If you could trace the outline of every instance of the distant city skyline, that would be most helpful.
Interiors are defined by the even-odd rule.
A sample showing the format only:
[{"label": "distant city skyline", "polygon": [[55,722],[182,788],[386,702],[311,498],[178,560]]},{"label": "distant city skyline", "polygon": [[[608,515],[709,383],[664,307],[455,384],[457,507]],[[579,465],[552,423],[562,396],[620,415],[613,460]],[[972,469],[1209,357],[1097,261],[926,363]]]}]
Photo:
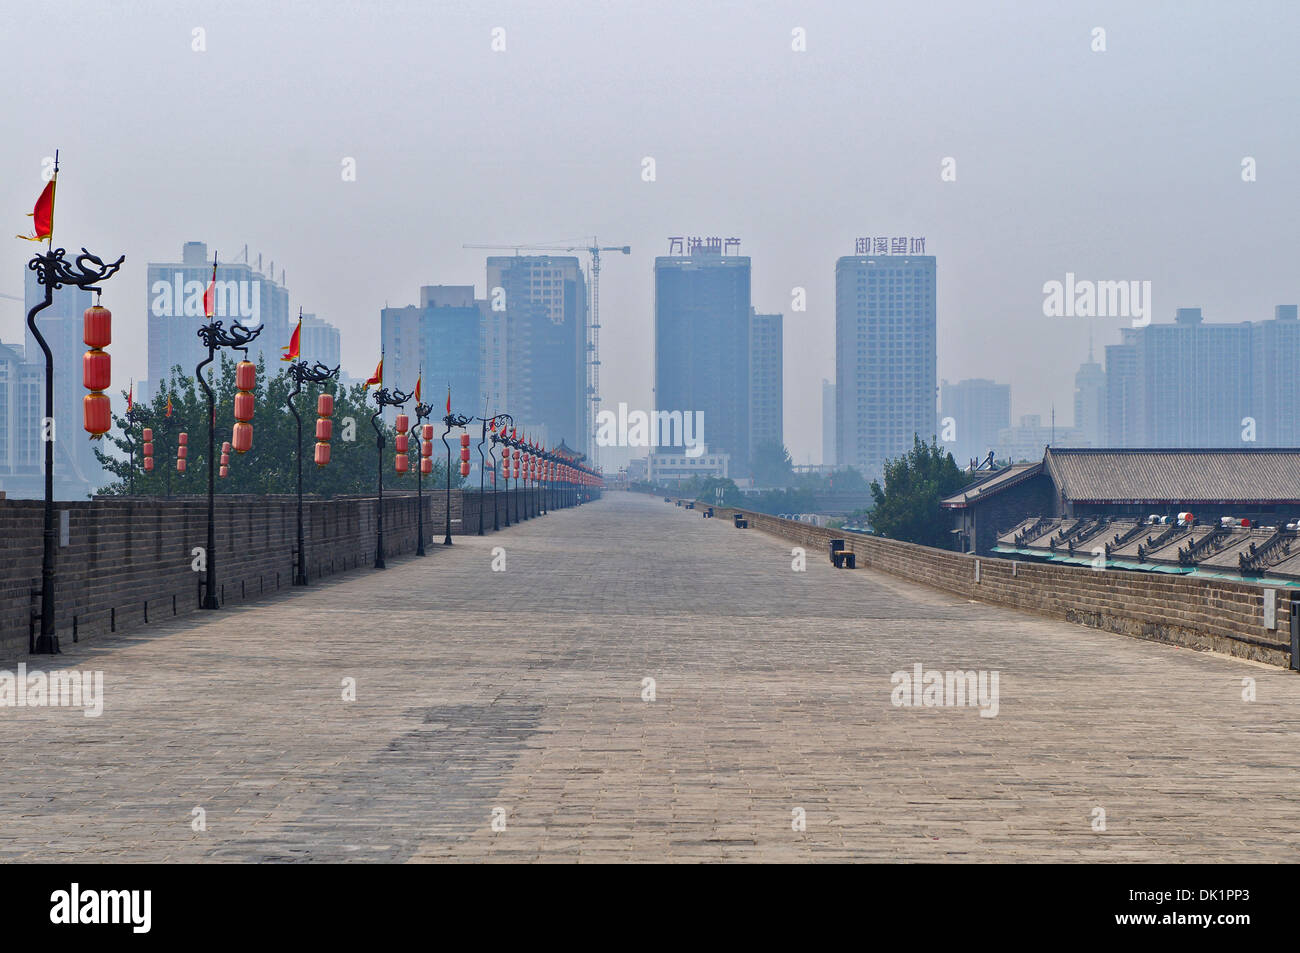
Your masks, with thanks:
[{"label": "distant city skyline", "polygon": [[[1239,9],[1216,3],[1053,5],[941,3],[864,8],[813,0],[796,7],[762,0],[718,10],[679,0],[614,13],[563,0],[536,7],[402,4],[385,14],[353,7],[303,9],[238,0],[207,8],[145,0],[129,9],[12,7],[1,75],[16,90],[43,76],[61,101],[75,101],[92,62],[115,99],[106,122],[78,125],[21,96],[7,110],[7,146],[0,158],[0,202],[11,234],[24,229],[46,157],[62,150],[55,243],[128,256],[106,298],[119,340],[142,344],[115,352],[114,379],[149,378],[143,355],[145,268],[197,235],[232,262],[247,244],[287,270],[293,303],[340,328],[344,371],[355,377],[371,373],[385,299],[426,284],[482,283],[482,260],[464,242],[556,243],[598,234],[632,246],[602,273],[603,403],[649,406],[653,339],[652,258],[668,253],[667,237],[714,225],[742,238],[754,264],[753,298],[761,309],[785,313],[785,419],[817,419],[821,380],[834,377],[834,263],[860,235],[926,235],[944,270],[937,292],[938,375],[951,381],[984,376],[1013,384],[1013,417],[1072,406],[1072,371],[1094,335],[1099,356],[1129,322],[1119,318],[1045,318],[1041,285],[1071,272],[1090,280],[1151,280],[1156,320],[1185,305],[1236,321],[1298,298],[1291,265],[1300,180],[1288,173],[1300,151],[1295,85],[1276,79],[1300,29],[1300,8],[1280,1]],[[0,246],[0,293],[21,298],[20,276],[32,248],[12,238]],[[821,459],[820,427],[786,428],[796,462]],[[23,303],[0,298],[0,341],[22,340]],[[385,70],[326,69],[360,50],[381,57]],[[806,50],[791,49],[792,28],[806,31]],[[493,28],[506,30],[506,50],[491,49]],[[1106,51],[1094,51],[1092,31],[1106,28]],[[204,52],[191,49],[196,26],[207,31]],[[806,290],[805,311],[792,308],[793,288]],[[1255,181],[1243,181],[1243,159],[1256,163]]]}]

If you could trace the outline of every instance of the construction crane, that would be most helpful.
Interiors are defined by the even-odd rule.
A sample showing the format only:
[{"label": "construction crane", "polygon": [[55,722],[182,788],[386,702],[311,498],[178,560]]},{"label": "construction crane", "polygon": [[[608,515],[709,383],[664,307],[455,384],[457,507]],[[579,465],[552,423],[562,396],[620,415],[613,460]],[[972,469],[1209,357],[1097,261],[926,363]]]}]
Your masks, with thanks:
[{"label": "construction crane", "polygon": [[515,245],[463,244],[464,248],[513,251],[517,255],[524,251],[559,252],[587,252],[591,259],[591,301],[586,349],[587,353],[587,391],[589,420],[587,424],[588,455],[593,466],[598,466],[597,450],[594,438],[595,423],[600,409],[599,352],[599,334],[601,326],[599,315],[599,284],[601,264],[600,252],[618,252],[628,256],[632,252],[629,245],[601,245],[594,235],[588,245]]}]

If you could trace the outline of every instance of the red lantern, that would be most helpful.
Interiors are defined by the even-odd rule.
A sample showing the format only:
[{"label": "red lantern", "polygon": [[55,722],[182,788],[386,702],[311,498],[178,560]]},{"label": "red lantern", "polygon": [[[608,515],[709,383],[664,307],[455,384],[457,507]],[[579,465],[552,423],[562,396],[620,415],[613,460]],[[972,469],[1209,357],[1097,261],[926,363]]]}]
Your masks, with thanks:
[{"label": "red lantern", "polygon": [[228,465],[222,465],[219,469],[219,476],[223,478],[228,477],[229,469]]},{"label": "red lantern", "polygon": [[111,311],[98,305],[94,305],[86,310],[83,315],[83,339],[87,346],[93,349],[99,349],[106,348],[111,342]]},{"label": "red lantern", "polygon": [[406,453],[397,453],[395,460],[397,473],[406,473],[409,468],[409,461]]},{"label": "red lantern", "polygon": [[315,445],[314,458],[316,464],[321,467],[325,466],[329,463],[331,448],[329,443],[320,442]]},{"label": "red lantern", "polygon": [[187,458],[187,452],[188,448],[185,446],[179,446],[177,449],[177,454],[178,458],[183,460]]},{"label": "red lantern", "polygon": [[111,385],[111,356],[106,352],[98,349],[87,351],[83,357],[83,385],[87,390],[96,391],[106,390]]},{"label": "red lantern", "polygon": [[248,391],[241,391],[236,394],[234,404],[234,415],[236,420],[246,422],[252,420],[254,416],[255,394]]},{"label": "red lantern", "polygon": [[92,435],[92,439],[96,439],[108,432],[111,427],[111,403],[109,397],[101,392],[96,392],[86,395],[83,399],[84,429]]},{"label": "red lantern", "polygon": [[432,424],[424,424],[422,427],[422,437],[423,441],[428,442],[432,440],[434,435],[434,429]]},{"label": "red lantern", "polygon": [[470,460],[470,449],[467,447],[462,447],[460,453],[460,459],[462,462],[466,462]]},{"label": "red lantern", "polygon": [[220,457],[220,464],[224,467],[229,465],[229,453],[222,453]]},{"label": "red lantern", "polygon": [[233,448],[236,452],[241,454],[247,452],[251,447],[253,429],[250,423],[244,422],[237,422],[232,429],[232,438],[231,443]]},{"label": "red lantern", "polygon": [[315,437],[317,441],[328,442],[332,437],[332,420],[326,417],[319,417],[316,423],[316,428]]},{"label": "red lantern", "polygon": [[395,449],[400,454],[405,454],[409,448],[409,439],[406,433],[400,432],[396,435],[395,442]]},{"label": "red lantern", "polygon": [[143,444],[143,453],[145,457],[149,457],[153,455],[154,452],[152,440]]},{"label": "red lantern", "polygon": [[222,454],[228,454],[231,449],[231,445],[229,441],[224,441],[222,445]]},{"label": "red lantern", "polygon": [[152,457],[146,457],[144,460],[144,467],[143,467],[146,472],[152,471],[154,468],[154,461]]},{"label": "red lantern", "polygon": [[420,460],[420,468],[421,474],[427,476],[432,473],[432,459],[426,455]]},{"label": "red lantern", "polygon": [[144,428],[142,433],[143,441],[147,443],[152,443],[153,439],[153,433],[151,428]]},{"label": "red lantern", "polygon": [[187,432],[181,432],[178,436],[178,446],[187,446],[188,442],[188,436]]},{"label": "red lantern", "polygon": [[470,435],[467,433],[462,433],[460,439],[460,443],[463,449],[469,447],[470,443]]},{"label": "red lantern", "polygon": [[432,457],[433,447],[433,443],[427,438],[421,445],[421,456],[427,458]]},{"label": "red lantern", "polygon": [[184,458],[178,458],[176,465],[177,472],[184,473],[186,472],[187,462]]},{"label": "red lantern", "polygon": [[463,477],[468,477],[470,470],[470,464],[467,462],[462,462],[460,466],[460,475]]},{"label": "red lantern", "polygon": [[236,364],[235,386],[237,391],[253,391],[256,387],[256,365],[249,361],[243,360]]},{"label": "red lantern", "polygon": [[399,433],[404,434],[409,430],[409,418],[407,414],[403,413],[396,414],[395,423],[395,428]]},{"label": "red lantern", "polygon": [[318,396],[317,407],[318,416],[325,417],[331,417],[334,409],[334,400],[333,395],[327,392],[323,392]]}]

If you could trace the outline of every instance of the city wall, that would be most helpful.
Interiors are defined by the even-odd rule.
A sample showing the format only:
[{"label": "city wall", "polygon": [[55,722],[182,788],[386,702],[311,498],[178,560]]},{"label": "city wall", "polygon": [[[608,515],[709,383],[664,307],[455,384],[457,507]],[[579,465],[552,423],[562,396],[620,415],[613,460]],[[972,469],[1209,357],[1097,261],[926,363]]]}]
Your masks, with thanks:
[{"label": "city wall", "polygon": [[[57,562],[56,625],[61,645],[197,612],[203,574],[194,570],[194,548],[207,545],[206,498],[194,497],[170,499],[111,497],[56,503]],[[223,604],[251,601],[293,585],[297,540],[296,497],[219,495],[215,504],[218,597]],[[39,607],[43,541],[43,501],[0,499],[0,660],[26,652]],[[342,497],[329,500],[304,499],[305,562],[309,580],[373,566],[376,553],[376,498]],[[386,557],[415,553],[417,538],[417,496],[402,492],[384,495],[384,548]],[[476,491],[451,490],[452,534],[478,533],[479,495]],[[425,545],[439,545],[445,533],[446,491],[432,489],[423,495]],[[511,507],[537,507],[537,490],[511,491]],[[492,533],[492,493],[484,496],[484,532]],[[498,502],[504,512],[507,494],[500,492]]]},{"label": "city wall", "polygon": [[[845,548],[855,553],[856,564],[984,602],[1011,607],[1120,634],[1236,656],[1283,667],[1290,667],[1290,615],[1293,603],[1300,612],[1300,590],[1275,589],[1276,627],[1265,629],[1265,587],[1230,580],[1057,565],[971,556],[888,539],[822,528],[751,511],[714,506],[715,519],[730,532],[735,512],[748,519],[750,527],[805,547],[809,559],[828,558],[830,539],[845,539]],[[696,503],[696,513],[707,505]]]}]

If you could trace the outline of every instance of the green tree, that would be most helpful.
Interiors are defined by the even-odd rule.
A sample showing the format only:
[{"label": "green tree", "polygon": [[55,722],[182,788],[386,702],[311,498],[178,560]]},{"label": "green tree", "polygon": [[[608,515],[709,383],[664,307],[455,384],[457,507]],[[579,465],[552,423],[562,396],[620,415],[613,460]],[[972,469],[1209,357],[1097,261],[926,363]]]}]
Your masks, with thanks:
[{"label": "green tree", "polygon": [[721,505],[735,507],[746,507],[745,498],[733,481],[729,478],[709,477],[705,478],[695,477],[688,481],[689,489],[683,489],[680,495],[692,498],[699,502],[718,505],[717,492],[720,488],[723,492]]},{"label": "green tree", "polygon": [[774,441],[766,440],[760,442],[755,448],[751,457],[751,469],[755,485],[782,489],[790,486],[793,480],[791,455],[784,446]]},{"label": "green tree", "polygon": [[[207,397],[194,378],[177,366],[143,412],[143,422],[131,428],[134,461],[128,460],[127,419],[114,415],[115,430],[105,437],[121,452],[120,456],[96,448],[96,456],[115,479],[99,491],[105,496],[131,493],[132,476],[136,495],[205,494],[207,489]],[[328,497],[344,494],[366,494],[375,492],[379,466],[371,417],[376,407],[361,384],[346,389],[334,379],[322,385],[305,385],[294,404],[303,421],[303,492]],[[297,425],[286,403],[295,385],[283,368],[268,380],[265,364],[259,360],[251,450],[244,454],[230,453],[229,476],[215,480],[217,494],[287,494],[296,493]],[[210,377],[215,395],[215,455],[220,456],[222,442],[229,441],[234,422],[235,361],[223,355]],[[313,460],[317,397],[324,390],[334,395],[333,431],[330,464],[318,468]],[[386,440],[383,458],[385,490],[415,490],[418,461],[413,440],[410,451],[411,467],[405,475],[394,471],[394,429],[378,421]],[[423,480],[426,489],[444,486],[446,452],[441,443],[442,423],[434,422],[434,472]],[[153,428],[155,469],[148,474],[142,469],[141,429]],[[178,433],[188,432],[187,471],[183,475],[176,472]],[[453,487],[462,484],[456,465],[459,446],[453,445]],[[169,396],[173,407],[171,418],[165,414]],[[448,436],[449,443],[458,439],[458,430]]]},{"label": "green tree", "polygon": [[935,547],[946,548],[950,539],[949,526],[939,505],[941,499],[956,492],[970,480],[958,467],[949,453],[940,448],[936,439],[928,445],[914,434],[914,448],[907,454],[886,462],[884,490],[877,481],[871,481],[870,490],[875,504],[871,514],[872,529],[879,535]]}]

